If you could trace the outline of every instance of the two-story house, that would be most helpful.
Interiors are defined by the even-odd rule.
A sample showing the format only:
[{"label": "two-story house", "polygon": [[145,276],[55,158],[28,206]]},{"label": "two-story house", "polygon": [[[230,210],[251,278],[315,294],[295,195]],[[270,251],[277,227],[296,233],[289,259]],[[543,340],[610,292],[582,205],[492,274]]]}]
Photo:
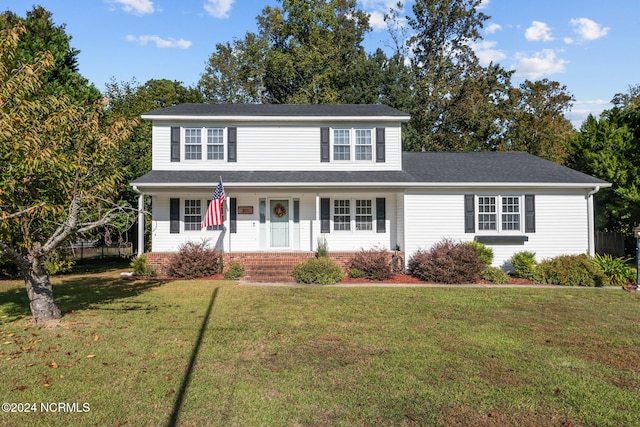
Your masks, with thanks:
[{"label": "two-story house", "polygon": [[[131,183],[140,193],[152,197],[152,252],[158,254],[176,252],[181,243],[207,238],[224,254],[259,253],[314,253],[320,238],[326,240],[330,251],[351,252],[377,247],[392,250],[398,246],[408,259],[418,248],[426,249],[442,239],[482,241],[494,249],[496,266],[504,266],[514,252],[526,250],[536,252],[538,260],[562,254],[594,253],[593,194],[609,183],[528,154],[516,152],[477,152],[455,153],[425,152],[402,153],[401,124],[410,120],[407,114],[383,105],[230,105],[184,104],[147,112],[142,118],[153,122],[153,170]],[[225,186],[224,226],[201,228],[201,220],[220,178]]]}]

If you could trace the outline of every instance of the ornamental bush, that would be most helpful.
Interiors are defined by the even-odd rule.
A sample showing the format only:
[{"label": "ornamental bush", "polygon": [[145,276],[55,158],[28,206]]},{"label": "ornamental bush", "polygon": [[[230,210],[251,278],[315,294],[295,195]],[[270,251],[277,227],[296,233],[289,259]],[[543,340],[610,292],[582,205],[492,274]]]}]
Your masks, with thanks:
[{"label": "ornamental bush", "polygon": [[607,278],[600,268],[596,265],[588,255],[584,254],[578,255],[566,255],[560,256],[540,262],[536,269],[538,275],[542,283],[566,286],[574,286],[597,287],[604,286],[607,282]]},{"label": "ornamental bush", "polygon": [[240,279],[244,274],[244,266],[240,263],[236,261],[231,261],[225,266],[223,274],[224,278],[231,280]]},{"label": "ornamental bush", "polygon": [[216,249],[206,247],[208,242],[204,239],[201,243],[189,242],[180,245],[177,253],[173,254],[169,259],[167,267],[168,274],[172,277],[189,279],[210,276],[219,272],[219,259]]},{"label": "ornamental bush", "polygon": [[481,260],[476,250],[466,244],[446,239],[437,243],[428,250],[418,250],[410,259],[408,265],[411,275],[425,281],[430,282],[453,284],[460,284],[477,282],[480,278],[480,273],[486,266]]},{"label": "ornamental bush", "polygon": [[516,252],[511,258],[510,261],[514,269],[514,276],[534,281],[539,281],[536,275],[536,269],[537,263],[535,259],[535,253],[527,251]]},{"label": "ornamental bush", "polygon": [[155,272],[153,268],[148,263],[147,257],[143,254],[133,258],[130,263],[130,266],[133,270],[133,274],[136,276],[154,276]]},{"label": "ornamental bush", "polygon": [[362,272],[362,277],[373,280],[377,280],[379,281],[389,279],[394,276],[390,261],[390,255],[386,250],[378,248],[371,248],[373,249],[366,250],[362,249],[353,256],[350,261],[349,266],[350,269],[356,269]]},{"label": "ornamental bush", "polygon": [[636,270],[628,263],[632,260],[613,256],[607,254],[603,255],[596,254],[593,259],[593,261],[603,272],[607,278],[607,285],[624,287],[630,282],[635,282],[637,278],[636,275]]},{"label": "ornamental bush", "polygon": [[496,267],[489,266],[482,270],[481,275],[482,278],[494,284],[506,284],[510,282],[510,276],[500,268]]},{"label": "ornamental bush", "polygon": [[295,266],[292,274],[296,281],[300,283],[311,284],[333,284],[341,281],[343,277],[343,272],[339,265],[330,259],[325,257],[316,258],[310,258],[304,262]]},{"label": "ornamental bush", "polygon": [[465,244],[476,250],[481,260],[486,266],[490,266],[493,262],[494,258],[494,254],[493,249],[488,247],[484,244],[480,242],[476,241],[469,241],[465,243]]}]

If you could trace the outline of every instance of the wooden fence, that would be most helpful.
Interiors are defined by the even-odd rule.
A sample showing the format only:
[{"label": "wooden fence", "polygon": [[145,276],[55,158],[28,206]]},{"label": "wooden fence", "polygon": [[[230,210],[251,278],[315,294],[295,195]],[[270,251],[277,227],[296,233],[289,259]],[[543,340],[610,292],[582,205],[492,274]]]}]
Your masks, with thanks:
[{"label": "wooden fence", "polygon": [[602,255],[607,254],[618,257],[625,257],[625,241],[623,233],[603,232],[598,231],[595,235],[595,252]]}]

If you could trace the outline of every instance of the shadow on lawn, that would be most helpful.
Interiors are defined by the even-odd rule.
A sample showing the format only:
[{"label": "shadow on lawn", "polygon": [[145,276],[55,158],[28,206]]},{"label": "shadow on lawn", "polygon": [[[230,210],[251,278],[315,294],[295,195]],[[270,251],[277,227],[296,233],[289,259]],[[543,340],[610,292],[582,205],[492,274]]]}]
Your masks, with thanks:
[{"label": "shadow on lawn", "polygon": [[[108,303],[118,300],[137,296],[153,288],[166,283],[166,281],[156,280],[150,280],[132,281],[112,278],[90,277],[73,277],[64,279],[60,282],[54,283],[53,290],[56,303],[64,315],[74,310],[93,309],[95,305]],[[25,287],[21,286],[20,288],[0,292],[0,306],[5,315],[14,318],[27,317],[31,315],[27,293]]]},{"label": "shadow on lawn", "polygon": [[204,334],[206,330],[213,307],[218,294],[218,287],[216,287],[213,292],[207,309],[204,316],[198,335],[197,340],[195,344],[180,388],[174,403],[174,407],[167,425],[167,427],[174,427],[176,426],[188,385],[189,385],[203,338]]}]

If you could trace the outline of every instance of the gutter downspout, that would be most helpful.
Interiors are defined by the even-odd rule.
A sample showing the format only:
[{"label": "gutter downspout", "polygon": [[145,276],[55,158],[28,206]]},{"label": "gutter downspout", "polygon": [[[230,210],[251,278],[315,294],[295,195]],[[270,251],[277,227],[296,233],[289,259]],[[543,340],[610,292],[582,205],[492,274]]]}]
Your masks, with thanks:
[{"label": "gutter downspout", "polygon": [[145,226],[144,221],[144,194],[138,190],[137,186],[132,186],[134,191],[139,194],[138,199],[138,246],[137,255],[140,256],[144,254],[144,230]]},{"label": "gutter downspout", "polygon": [[593,195],[597,193],[601,189],[598,184],[593,190],[589,191],[586,195],[587,200],[588,218],[588,252],[590,256],[595,256],[595,217],[594,210]]}]

